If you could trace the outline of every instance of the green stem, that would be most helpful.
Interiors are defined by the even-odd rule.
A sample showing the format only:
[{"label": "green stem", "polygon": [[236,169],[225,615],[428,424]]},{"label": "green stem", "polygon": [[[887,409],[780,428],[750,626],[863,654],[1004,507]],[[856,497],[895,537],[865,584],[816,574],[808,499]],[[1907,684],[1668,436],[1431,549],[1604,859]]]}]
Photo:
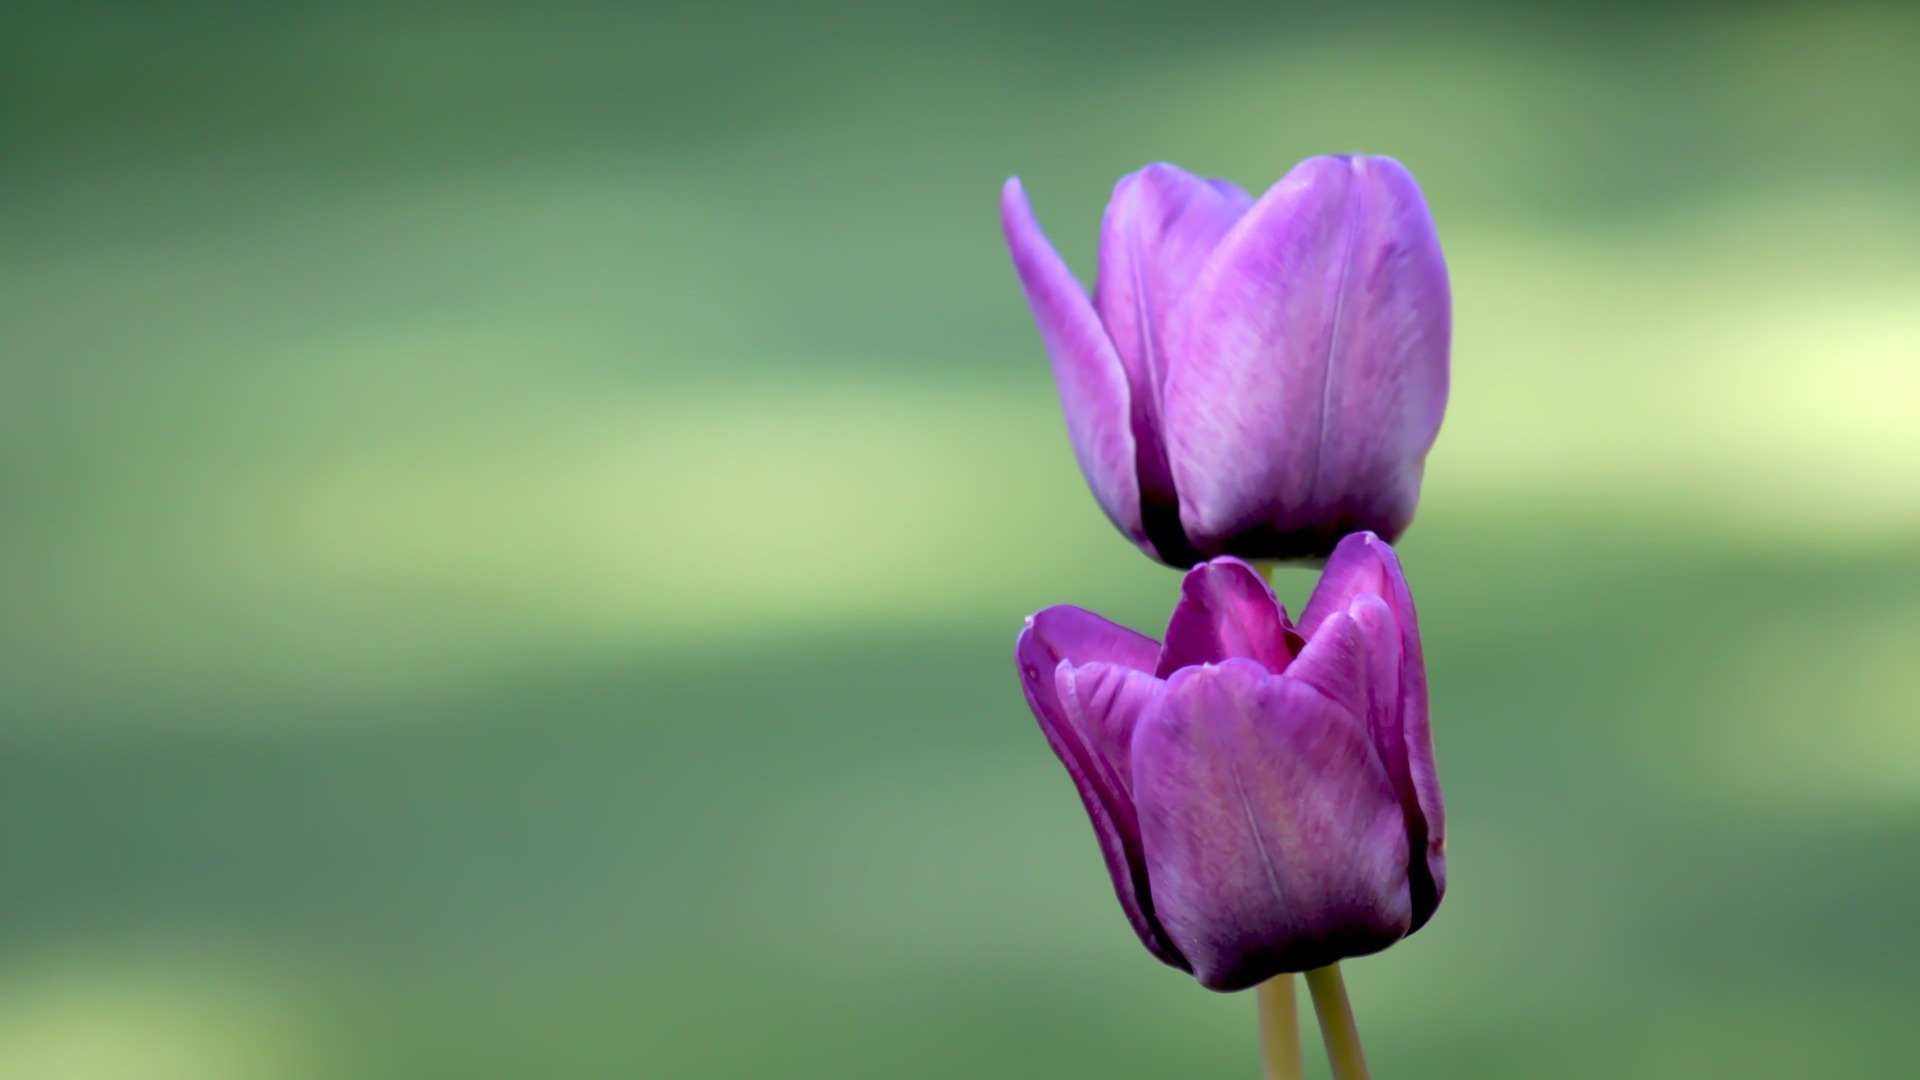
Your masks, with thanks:
[{"label": "green stem", "polygon": [[1334,964],[1305,973],[1325,1043],[1333,1076],[1337,1080],[1368,1080],[1369,1075],[1362,1053],[1356,1024],[1338,965]]},{"label": "green stem", "polygon": [[1294,980],[1292,974],[1281,974],[1259,985],[1256,990],[1264,1080],[1302,1080],[1304,1075]]}]

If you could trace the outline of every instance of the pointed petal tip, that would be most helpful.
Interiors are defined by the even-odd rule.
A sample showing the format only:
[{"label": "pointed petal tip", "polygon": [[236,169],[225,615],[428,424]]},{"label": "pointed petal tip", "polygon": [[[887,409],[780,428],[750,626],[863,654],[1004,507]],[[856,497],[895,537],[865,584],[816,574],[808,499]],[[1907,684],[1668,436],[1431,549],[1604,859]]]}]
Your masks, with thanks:
[{"label": "pointed petal tip", "polygon": [[1343,536],[1335,546],[1327,560],[1328,567],[1332,567],[1340,563],[1357,560],[1392,564],[1397,567],[1397,555],[1391,545],[1377,533],[1371,530],[1359,530]]},{"label": "pointed petal tip", "polygon": [[1410,170],[1398,159],[1390,155],[1374,154],[1354,154],[1352,160],[1356,174],[1371,174],[1393,179],[1405,179],[1411,182],[1412,176]]},{"label": "pointed petal tip", "polygon": [[1254,565],[1246,560],[1234,555],[1220,555],[1196,565],[1190,573],[1212,566],[1234,566],[1242,568],[1260,578],[1264,581],[1264,577]]},{"label": "pointed petal tip", "polygon": [[1356,161],[1361,155],[1353,154],[1322,154],[1308,157],[1298,162],[1282,176],[1275,186],[1290,181],[1297,183],[1325,178],[1344,178],[1359,171]]},{"label": "pointed petal tip", "polygon": [[1340,153],[1316,155],[1304,159],[1295,166],[1295,170],[1305,167],[1311,171],[1328,170],[1344,171],[1357,176],[1365,176],[1377,172],[1411,177],[1410,173],[1404,164],[1391,155],[1373,154],[1358,150]]},{"label": "pointed petal tip", "polygon": [[1050,670],[1060,660],[1067,660],[1077,665],[1101,661],[1144,671],[1152,671],[1159,650],[1158,642],[1088,610],[1072,605],[1055,605],[1034,614],[1019,638],[1018,646]]},{"label": "pointed petal tip", "polygon": [[1037,227],[1030,204],[1019,176],[1010,176],[1003,184],[1000,195],[999,206],[1003,227],[1008,233],[1010,238],[1017,229],[1023,231]]},{"label": "pointed petal tip", "polygon": [[1204,562],[1189,570],[1183,579],[1180,598],[1169,620],[1156,671],[1164,677],[1184,667],[1236,658],[1254,660],[1269,674],[1285,670],[1293,655],[1286,636],[1292,628],[1285,611],[1262,574],[1246,562],[1229,556]]},{"label": "pointed petal tip", "polygon": [[1177,165],[1163,161],[1155,161],[1147,164],[1134,171],[1121,176],[1114,184],[1113,193],[1116,198],[1123,192],[1137,184],[1144,182],[1159,182],[1177,185],[1193,184],[1202,182],[1198,177]]},{"label": "pointed petal tip", "polygon": [[[1002,185],[999,202],[999,213],[1004,234],[1023,281],[1037,269],[1037,263],[1048,260],[1059,261],[1058,256],[1040,224],[1020,177],[1010,175]],[[1060,272],[1065,272],[1063,261]]]}]

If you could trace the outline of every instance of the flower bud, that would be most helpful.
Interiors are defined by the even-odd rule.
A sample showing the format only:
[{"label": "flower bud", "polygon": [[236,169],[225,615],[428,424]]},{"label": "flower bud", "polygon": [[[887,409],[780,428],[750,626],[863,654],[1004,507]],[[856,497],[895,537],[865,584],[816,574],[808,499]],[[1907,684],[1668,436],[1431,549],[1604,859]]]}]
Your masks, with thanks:
[{"label": "flower bud", "polygon": [[1431,743],[1424,665],[1413,605],[1394,554],[1378,537],[1363,532],[1341,540],[1297,626],[1256,571],[1236,558],[1222,557],[1191,569],[1162,644],[1076,607],[1053,607],[1031,617],[1015,648],[1029,707],[1082,795],[1124,912],[1152,954],[1216,990],[1229,991],[1385,948],[1423,925],[1437,908],[1445,887],[1444,814]]},{"label": "flower bud", "polygon": [[1395,541],[1415,514],[1425,457],[1439,430],[1447,394],[1451,319],[1447,272],[1427,205],[1408,171],[1388,157],[1316,157],[1301,163],[1256,201],[1229,182],[1197,178],[1171,165],[1154,164],[1119,181],[1102,224],[1097,284],[1090,298],[1042,234],[1017,178],[1006,182],[1000,211],[1012,258],[1053,364],[1072,445],[1097,500],[1121,531],[1153,557],[1182,568],[1223,553],[1254,559],[1318,562],[1347,534],[1365,530]]}]

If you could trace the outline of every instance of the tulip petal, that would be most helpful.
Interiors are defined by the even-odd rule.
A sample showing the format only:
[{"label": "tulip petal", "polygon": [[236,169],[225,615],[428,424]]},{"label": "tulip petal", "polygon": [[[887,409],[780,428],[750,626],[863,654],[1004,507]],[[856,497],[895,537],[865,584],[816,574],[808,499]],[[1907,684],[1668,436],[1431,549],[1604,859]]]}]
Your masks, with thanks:
[{"label": "tulip petal", "polygon": [[[1436,909],[1444,889],[1444,854],[1429,827],[1428,806],[1439,812],[1439,791],[1429,736],[1424,743],[1424,757],[1413,750],[1406,723],[1409,710],[1403,693],[1405,642],[1388,603],[1371,593],[1355,597],[1350,611],[1336,612],[1319,623],[1306,647],[1287,672],[1366,718],[1370,739],[1400,803],[1408,837],[1409,862],[1407,872],[1412,910],[1410,933],[1424,925]],[[1424,775],[1415,783],[1416,756],[1424,766]]]},{"label": "tulip petal", "polygon": [[[1432,741],[1429,698],[1421,639],[1413,599],[1395,553],[1390,546],[1368,532],[1346,536],[1335,549],[1300,619],[1300,630],[1309,637],[1309,651],[1332,621],[1351,612],[1370,634],[1384,633],[1386,624],[1398,635],[1398,718],[1396,724],[1401,750],[1382,744],[1381,750],[1407,811],[1409,831],[1421,853],[1424,872],[1414,871],[1415,929],[1426,923],[1445,891],[1445,812]],[[1376,645],[1378,656],[1389,655],[1384,645]],[[1376,598],[1384,612],[1365,602]]]},{"label": "tulip petal", "polygon": [[[1303,610],[1298,624],[1300,631],[1311,639],[1323,621],[1335,614],[1347,611],[1357,596],[1368,594],[1388,598],[1396,594],[1407,594],[1407,587],[1396,554],[1388,544],[1370,532],[1358,532],[1345,537],[1335,546]],[[1410,593],[1406,598],[1406,611],[1411,612]]]},{"label": "tulip petal", "polygon": [[[1122,910],[1145,947],[1162,961],[1186,971],[1185,960],[1167,937],[1155,915],[1141,846],[1137,813],[1128,793],[1128,784],[1099,745],[1134,723],[1124,712],[1141,703],[1138,685],[1111,689],[1114,677],[1130,684],[1123,673],[1150,667],[1157,647],[1149,639],[1082,609],[1062,606],[1035,614],[1018,637],[1016,655],[1026,699],[1049,745],[1068,772],[1085,806]],[[1070,678],[1075,653],[1087,657],[1099,669],[1083,679]],[[1102,702],[1099,724],[1089,723],[1090,702]],[[1062,699],[1063,684],[1072,691],[1072,699]]]},{"label": "tulip petal", "polygon": [[1169,368],[1162,403],[1168,452],[1186,534],[1198,550],[1293,558],[1322,556],[1346,533],[1369,528],[1393,538],[1411,521],[1425,456],[1437,433],[1447,396],[1450,292],[1438,240],[1424,200],[1407,170],[1389,158],[1313,158],[1300,164],[1263,196],[1214,250],[1167,329]]},{"label": "tulip petal", "polygon": [[1357,525],[1396,539],[1412,520],[1427,454],[1442,424],[1450,378],[1451,304],[1448,275],[1434,223],[1422,193],[1407,169],[1389,157],[1356,157],[1354,163],[1356,233],[1341,306],[1337,354],[1329,359],[1312,505],[1340,506]]},{"label": "tulip petal", "polygon": [[[1404,640],[1396,618],[1385,599],[1365,594],[1357,598],[1349,615],[1335,616],[1337,620],[1350,620],[1365,643],[1360,651],[1367,661],[1369,694],[1368,720],[1371,736],[1401,803],[1408,830],[1410,860],[1408,873],[1413,910],[1410,932],[1423,926],[1437,908],[1444,886],[1444,854],[1433,832],[1433,821],[1441,821],[1438,782],[1432,755],[1430,732],[1419,740],[1425,753],[1415,749],[1407,727],[1410,711],[1404,691],[1406,676]],[[1424,702],[1419,717],[1425,726]]]},{"label": "tulip petal", "polygon": [[[1369,682],[1369,661],[1366,650],[1371,643],[1363,637],[1354,619],[1343,611],[1322,621],[1288,671],[1289,676],[1303,681],[1337,704],[1361,718],[1367,718],[1372,687]],[[1397,680],[1388,687],[1397,691]]]},{"label": "tulip petal", "polygon": [[1293,676],[1271,676],[1250,660],[1230,660],[1222,664],[1179,671],[1136,730],[1133,749],[1135,794],[1154,904],[1160,923],[1202,984],[1220,991],[1249,987],[1280,972],[1305,970],[1384,948],[1406,934],[1411,918],[1407,876],[1407,838],[1400,807],[1360,717]]},{"label": "tulip petal", "polygon": [[1058,605],[1036,613],[1029,621],[1037,648],[1043,649],[1048,673],[1062,659],[1077,666],[1099,662],[1114,664],[1150,673],[1155,669],[1160,647],[1153,639],[1087,610],[1070,605]]},{"label": "tulip petal", "polygon": [[1182,595],[1170,619],[1156,671],[1163,679],[1179,668],[1217,662],[1236,657],[1254,660],[1275,675],[1286,669],[1302,642],[1267,582],[1255,569],[1240,560],[1224,557],[1192,568],[1182,582]]},{"label": "tulip petal", "polygon": [[1096,663],[1078,667],[1063,662],[1055,673],[1057,695],[1068,721],[1081,732],[1090,747],[1103,759],[1130,799],[1131,795],[1131,738],[1141,716],[1162,691],[1165,683],[1152,675],[1119,665]]},{"label": "tulip petal", "polygon": [[1119,529],[1150,554],[1154,553],[1142,525],[1129,389],[1122,364],[1087,295],[1041,231],[1018,179],[1010,178],[1003,189],[1001,205],[1002,222],[1011,256],[1053,367],[1072,447],[1083,473],[1100,506]]},{"label": "tulip petal", "polygon": [[1165,561],[1184,566],[1197,559],[1180,528],[1178,499],[1162,436],[1159,399],[1167,370],[1163,347],[1164,324],[1207,256],[1253,202],[1244,192],[1224,181],[1204,180],[1169,164],[1154,164],[1127,176],[1117,184],[1103,220],[1100,250],[1100,270],[1092,301],[1126,371],[1131,394],[1131,425],[1135,440],[1143,527]]}]

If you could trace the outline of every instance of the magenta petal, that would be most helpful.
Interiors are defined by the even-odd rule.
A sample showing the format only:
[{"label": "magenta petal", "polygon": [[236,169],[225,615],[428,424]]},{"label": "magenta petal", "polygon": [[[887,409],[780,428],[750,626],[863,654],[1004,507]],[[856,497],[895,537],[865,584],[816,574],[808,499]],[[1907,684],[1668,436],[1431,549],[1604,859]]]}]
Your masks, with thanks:
[{"label": "magenta petal", "polygon": [[[1311,638],[1324,620],[1336,613],[1348,611],[1357,596],[1367,594],[1388,598],[1395,593],[1406,595],[1405,609],[1411,614],[1411,601],[1397,557],[1390,545],[1368,531],[1347,535],[1333,549],[1297,624],[1301,632]],[[1390,600],[1390,607],[1399,607]]]},{"label": "magenta petal", "polygon": [[[1143,697],[1136,688],[1112,688],[1112,679],[1128,682],[1120,672],[1141,670],[1125,660],[1129,657],[1150,666],[1155,649],[1153,641],[1081,609],[1057,606],[1037,614],[1021,632],[1016,645],[1016,656],[1027,701],[1049,745],[1069,773],[1088,814],[1122,910],[1147,949],[1168,964],[1186,970],[1186,963],[1157,922],[1141,847],[1137,813],[1128,793],[1128,784],[1099,746],[1132,726]],[[1082,680],[1072,677],[1074,653],[1083,653],[1099,669]]]},{"label": "magenta petal", "polygon": [[1169,457],[1187,536],[1201,553],[1242,550],[1278,557],[1320,556],[1344,533],[1369,528],[1395,537],[1412,518],[1425,456],[1437,433],[1446,397],[1450,315],[1446,272],[1429,214],[1409,174],[1390,158],[1313,158],[1297,166],[1244,215],[1210,257],[1166,332],[1170,363],[1161,405]]},{"label": "magenta petal", "polygon": [[1140,717],[1163,690],[1164,682],[1152,675],[1119,665],[1098,663],[1076,667],[1063,662],[1055,673],[1057,696],[1069,721],[1083,733],[1089,745],[1108,765],[1126,793],[1131,793],[1131,740]]},{"label": "magenta petal", "polygon": [[1152,554],[1142,523],[1129,389],[1121,362],[1084,289],[1051,246],[1035,219],[1018,178],[1008,179],[1001,200],[1002,223],[1012,258],[1052,363],[1072,446],[1083,473],[1103,510],[1123,533]]},{"label": "magenta petal", "polygon": [[1288,640],[1290,628],[1284,610],[1264,578],[1252,567],[1237,559],[1225,557],[1192,568],[1183,579],[1181,597],[1170,619],[1156,673],[1165,678],[1179,668],[1219,662],[1234,657],[1253,659],[1274,675],[1286,669],[1293,656]]},{"label": "magenta petal", "polygon": [[1170,461],[1181,496],[1182,520],[1190,536],[1203,551],[1232,534],[1262,527],[1279,514],[1303,507],[1311,488],[1324,366],[1344,263],[1350,171],[1333,159],[1315,158],[1299,164],[1262,197],[1214,252],[1168,331],[1169,347],[1177,358],[1165,384],[1163,402]]},{"label": "magenta petal", "polygon": [[1450,284],[1435,227],[1421,191],[1407,169],[1388,157],[1355,157],[1354,167],[1354,234],[1337,327],[1338,338],[1328,362],[1312,505],[1329,507],[1355,525],[1395,540],[1411,521],[1418,499],[1425,459],[1439,432],[1448,395],[1451,328]]},{"label": "magenta petal", "polygon": [[[1341,611],[1322,622],[1288,670],[1289,676],[1306,683],[1340,706],[1363,718],[1368,716],[1370,694],[1368,645],[1355,619]],[[1389,688],[1397,687],[1397,672],[1394,681]]]},{"label": "magenta petal", "polygon": [[1159,395],[1168,370],[1163,346],[1164,324],[1209,253],[1253,200],[1226,182],[1203,180],[1169,164],[1154,164],[1122,179],[1116,186],[1102,225],[1099,275],[1092,301],[1127,373],[1131,394],[1131,424],[1136,443],[1141,504],[1146,530],[1163,557],[1180,564],[1194,561],[1179,524],[1178,500],[1161,433]]},{"label": "magenta petal", "polygon": [[1037,613],[1028,620],[1036,647],[1045,658],[1043,665],[1049,674],[1059,661],[1064,659],[1077,666],[1094,663],[1110,663],[1146,672],[1154,671],[1160,647],[1153,639],[1087,610],[1070,605],[1057,605]]},{"label": "magenta petal", "polygon": [[1337,622],[1353,624],[1364,643],[1361,650],[1368,670],[1368,722],[1373,741],[1401,803],[1408,829],[1410,860],[1408,871],[1413,909],[1412,931],[1421,928],[1436,910],[1444,890],[1445,867],[1442,846],[1433,834],[1433,822],[1440,819],[1438,779],[1434,766],[1430,735],[1421,736],[1423,751],[1415,750],[1408,729],[1409,708],[1405,693],[1406,669],[1403,637],[1398,622],[1385,599],[1365,594],[1356,599],[1349,614],[1336,615],[1323,626],[1322,635]]},{"label": "magenta petal", "polygon": [[[1392,547],[1369,533],[1349,535],[1335,549],[1300,619],[1300,630],[1310,637],[1309,649],[1331,620],[1351,612],[1371,634],[1380,634],[1384,614],[1398,637],[1398,672],[1393,684],[1397,689],[1399,749],[1384,745],[1380,748],[1408,810],[1410,835],[1424,848],[1425,873],[1414,872],[1416,929],[1431,916],[1445,890],[1445,812],[1432,741],[1429,698],[1419,626],[1411,593]],[[1368,599],[1376,599],[1385,611],[1374,610]],[[1384,645],[1373,650],[1385,656]]]},{"label": "magenta petal", "polygon": [[1411,918],[1407,876],[1407,839],[1399,805],[1359,717],[1292,676],[1270,676],[1251,661],[1231,660],[1222,665],[1182,670],[1135,732],[1134,775],[1143,845],[1158,919],[1201,983],[1215,990],[1245,989],[1281,972],[1305,970],[1384,948],[1406,934]]},{"label": "magenta petal", "polygon": [[[1100,252],[1101,275],[1093,294],[1095,306],[1129,372],[1151,373],[1163,379],[1166,371],[1158,362],[1156,338],[1178,301],[1184,296],[1208,256],[1254,201],[1229,181],[1199,178],[1173,165],[1157,162],[1121,179],[1115,187],[1103,221]],[[1158,392],[1158,378],[1132,382]]]}]

